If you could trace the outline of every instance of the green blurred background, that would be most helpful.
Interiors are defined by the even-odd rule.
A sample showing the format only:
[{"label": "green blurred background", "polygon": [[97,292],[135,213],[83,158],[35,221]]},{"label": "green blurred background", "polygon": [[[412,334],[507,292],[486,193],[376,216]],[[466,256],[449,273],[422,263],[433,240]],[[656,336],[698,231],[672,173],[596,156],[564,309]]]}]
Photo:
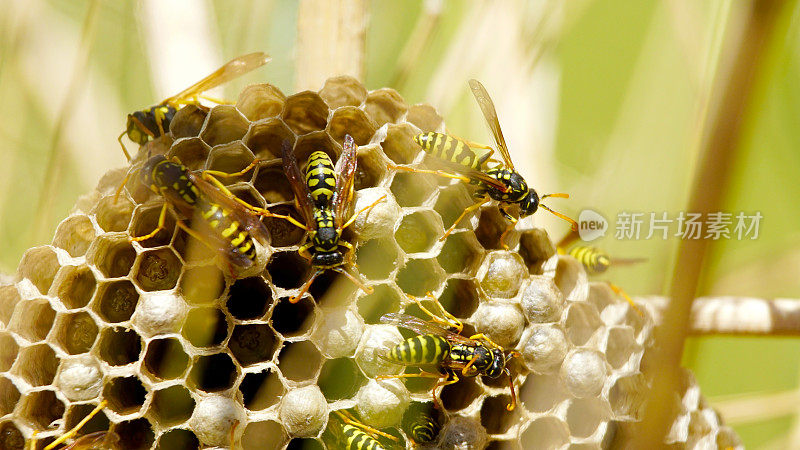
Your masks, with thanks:
[{"label": "green blurred background", "polygon": [[[615,240],[613,225],[618,212],[667,212],[672,216],[685,209],[708,110],[731,55],[725,50],[738,34],[751,2],[678,0],[606,0],[474,2],[368,0],[363,78],[368,89],[395,87],[408,103],[432,103],[446,119],[450,132],[486,143],[490,138],[465,83],[471,76],[482,80],[494,98],[517,167],[540,192],[569,192],[572,200],[555,200],[549,205],[574,217],[585,207],[602,212],[613,226],[599,244],[617,256],[649,258],[645,264],[615,269],[605,276],[635,295],[666,294],[678,239]],[[295,1],[184,1],[167,5],[153,1],[5,0],[0,20],[0,272],[12,273],[26,248],[49,242],[60,218],[66,217],[79,195],[89,191],[105,171],[125,164],[115,138],[123,130],[126,113],[158,102],[236,55],[261,50],[273,55],[271,64],[225,86],[230,99],[247,83],[267,80],[287,94],[295,92],[299,6]],[[757,76],[737,147],[731,185],[724,192],[724,211],[763,214],[759,239],[714,241],[701,278],[700,294],[796,298],[800,281],[800,213],[792,201],[800,197],[800,144],[800,34],[797,2],[789,1],[783,9]],[[736,414],[739,398],[753,398],[757,407],[732,422],[749,448],[797,448],[800,426],[793,408],[774,408],[766,394],[783,393],[791,399],[798,388],[800,341],[787,338],[710,338],[690,338],[685,358],[711,402]],[[564,224],[541,213],[536,218],[556,240],[567,231]],[[172,62],[158,50],[185,46],[189,64]]]}]

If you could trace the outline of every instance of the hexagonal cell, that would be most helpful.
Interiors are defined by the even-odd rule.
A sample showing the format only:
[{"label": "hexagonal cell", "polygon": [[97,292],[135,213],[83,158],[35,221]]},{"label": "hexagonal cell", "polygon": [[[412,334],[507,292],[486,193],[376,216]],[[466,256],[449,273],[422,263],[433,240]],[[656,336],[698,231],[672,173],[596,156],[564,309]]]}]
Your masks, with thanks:
[{"label": "hexagonal cell", "polygon": [[395,232],[395,237],[398,244],[406,253],[417,253],[429,251],[443,233],[440,223],[436,214],[430,211],[422,211],[404,216]]},{"label": "hexagonal cell", "polygon": [[275,118],[258,122],[253,124],[243,140],[249,149],[255,154],[256,158],[265,161],[269,161],[281,157],[281,149],[284,141],[288,140],[291,144],[295,143],[296,137],[288,127],[279,118]]},{"label": "hexagonal cell", "polygon": [[211,303],[222,295],[225,287],[224,276],[217,266],[212,265],[187,268],[180,279],[180,291],[184,299],[189,303],[194,305]]},{"label": "hexagonal cell", "polygon": [[139,258],[134,278],[138,285],[145,291],[154,291],[173,289],[176,285],[182,269],[182,264],[175,252],[168,248],[163,248],[144,252]]},{"label": "hexagonal cell", "polygon": [[306,278],[306,274],[309,268],[309,264],[307,260],[299,255],[296,251],[275,252],[267,265],[267,272],[271,275],[271,280],[275,286],[287,289],[297,288],[302,285]]},{"label": "hexagonal cell", "polygon": [[[458,183],[441,190],[434,206],[435,211],[439,213],[442,219],[444,227],[448,228],[454,224],[467,207],[474,205],[476,201],[469,189],[462,183]],[[468,226],[468,218],[462,220],[458,226],[460,228]]]},{"label": "hexagonal cell", "polygon": [[566,300],[574,302],[579,301],[584,301],[588,295],[589,287],[586,273],[581,263],[569,256],[559,255],[554,280],[555,284],[562,292]]},{"label": "hexagonal cell", "polygon": [[124,447],[127,450],[129,449],[142,450],[151,448],[155,439],[155,435],[151,425],[146,418],[140,418],[134,420],[126,421],[115,424],[112,431],[121,437],[123,437]]},{"label": "hexagonal cell", "polygon": [[353,360],[349,358],[337,358],[339,359],[327,360],[323,365],[317,383],[326,399],[330,402],[352,397],[367,380],[360,371]]},{"label": "hexagonal cell", "polygon": [[251,324],[249,325],[236,325],[231,336],[228,346],[236,359],[242,366],[246,366],[256,363],[271,360],[277,347],[278,339],[274,332],[267,324]]},{"label": "hexagonal cell", "polygon": [[[65,428],[70,429],[74,427],[94,410],[97,405],[89,404],[72,404],[66,413],[65,418]],[[95,415],[78,430],[78,435],[81,436],[96,432],[109,430],[110,422],[104,411],[101,411]]]},{"label": "hexagonal cell", "polygon": [[463,273],[472,274],[477,268],[481,259],[483,252],[473,233],[469,232],[457,232],[449,236],[445,242],[437,258],[438,262],[447,273]]},{"label": "hexagonal cell", "polygon": [[[274,203],[286,201],[293,199],[293,192],[284,172],[280,161],[271,158],[269,161],[258,166],[257,172],[253,180],[253,185],[264,197],[268,203]],[[280,141],[275,151],[280,152]]]},{"label": "hexagonal cell", "polygon": [[485,450],[517,450],[521,449],[516,439],[512,440],[491,440]]},{"label": "hexagonal cell", "polygon": [[358,190],[376,187],[381,184],[388,174],[388,171],[385,160],[378,146],[373,145],[369,146],[363,146],[358,149],[357,163],[356,172],[354,176],[354,188]]},{"label": "hexagonal cell", "polygon": [[12,412],[21,395],[19,391],[11,380],[3,376],[4,377],[0,377],[0,416],[3,416]]},{"label": "hexagonal cell", "polygon": [[108,196],[100,199],[94,209],[95,219],[100,227],[107,232],[123,232],[127,230],[134,210],[134,205],[124,195],[120,195],[116,200],[114,196]]},{"label": "hexagonal cell", "polygon": [[136,252],[128,239],[127,235],[123,233],[100,235],[92,244],[87,253],[87,262],[96,266],[106,278],[112,278],[122,277],[128,275],[133,265],[136,256]]},{"label": "hexagonal cell", "polygon": [[560,447],[568,443],[570,439],[568,427],[564,422],[553,416],[544,416],[532,421],[528,427],[521,435],[520,441],[526,443],[526,448],[546,450]]},{"label": "hexagonal cell", "polygon": [[289,443],[286,448],[288,450],[322,450],[326,448],[321,442],[316,439],[310,438],[293,438]]},{"label": "hexagonal cell", "polygon": [[444,291],[439,297],[440,302],[445,309],[457,318],[468,318],[477,310],[479,303],[478,290],[473,280],[453,278],[447,280]]},{"label": "hexagonal cell", "polygon": [[369,142],[377,127],[376,123],[370,118],[366,114],[363,110],[355,106],[344,106],[335,110],[331,119],[328,125],[328,132],[338,142],[343,142],[345,134],[351,135],[357,145],[365,145]]},{"label": "hexagonal cell", "polygon": [[237,377],[237,373],[236,368],[231,358],[228,354],[222,353],[198,357],[191,370],[189,376],[190,381],[196,388],[206,392],[216,392],[225,390],[232,387]]},{"label": "hexagonal cell", "polygon": [[441,391],[440,398],[444,407],[448,411],[459,411],[467,407],[479,397],[483,394],[481,386],[476,382],[475,378],[462,378],[456,383],[445,386]]},{"label": "hexagonal cell", "polygon": [[[130,231],[132,237],[147,235],[157,228],[163,206],[162,202],[143,205],[141,205],[135,210]],[[159,230],[157,234],[150,238],[143,241],[138,241],[141,246],[146,248],[150,248],[162,246],[169,244],[174,234],[176,223],[175,216],[170,208],[166,215],[165,225],[163,229]]]},{"label": "hexagonal cell", "polygon": [[138,412],[144,403],[147,392],[141,381],[134,375],[129,377],[119,377],[106,381],[103,387],[103,396],[108,402],[108,408],[122,415],[124,415]]},{"label": "hexagonal cell", "polygon": [[[478,241],[485,249],[497,249],[501,248],[500,241],[500,237],[508,225],[507,221],[500,213],[497,208],[490,207],[488,208],[481,208],[478,225],[475,230],[475,234]],[[462,222],[462,226],[466,226],[465,222]],[[508,241],[507,244],[512,245]]]},{"label": "hexagonal cell", "polygon": [[166,338],[162,339],[156,339],[149,342],[143,361],[143,366],[152,375],[160,379],[171,379],[180,377],[186,369],[189,362],[189,358],[178,339],[174,338]]},{"label": "hexagonal cell", "polygon": [[190,235],[185,230],[178,228],[174,234],[171,245],[174,251],[189,265],[204,264],[212,264],[220,253]]},{"label": "hexagonal cell", "polygon": [[185,106],[177,111],[173,118],[170,122],[169,131],[175,139],[198,136],[208,112],[192,104]]},{"label": "hexagonal cell", "polygon": [[54,245],[65,250],[73,257],[78,257],[84,255],[89,246],[95,237],[95,233],[92,222],[88,216],[82,215],[76,215],[68,218],[61,222],[57,228],[53,242]]},{"label": "hexagonal cell", "polygon": [[139,358],[142,348],[142,341],[138,334],[133,330],[126,329],[121,327],[111,327],[103,330],[101,334],[99,346],[100,356],[107,364],[114,366],[120,366],[136,362]]},{"label": "hexagonal cell", "polygon": [[399,171],[395,173],[390,189],[398,204],[403,207],[417,207],[423,204],[430,196],[433,192],[436,185],[430,175],[414,173],[402,172]]},{"label": "hexagonal cell", "polygon": [[440,284],[442,276],[441,270],[435,260],[429,259],[411,259],[406,264],[398,273],[396,279],[398,286],[406,293],[420,297],[435,290]]},{"label": "hexagonal cell", "polygon": [[388,122],[397,122],[406,114],[408,107],[402,98],[394,89],[386,88],[381,88],[368,93],[364,106],[365,110],[375,121],[379,127]]},{"label": "hexagonal cell", "polygon": [[87,305],[95,292],[96,282],[94,275],[88,266],[65,266],[57,273],[54,283],[56,287],[55,292],[65,306],[69,309],[79,308]]},{"label": "hexagonal cell", "polygon": [[181,385],[175,385],[165,389],[157,390],[153,393],[153,399],[149,411],[153,414],[160,426],[171,426],[179,424],[189,419],[191,416],[195,406],[195,402],[187,389]]},{"label": "hexagonal cell", "polygon": [[22,405],[19,411],[20,417],[29,422],[39,429],[47,429],[53,421],[57,420],[63,417],[65,410],[65,406],[63,402],[57,398],[55,391],[49,390],[41,390],[32,392],[24,396],[21,402]]},{"label": "hexagonal cell", "polygon": [[329,106],[332,109],[347,105],[356,106],[360,105],[366,99],[367,91],[359,81],[351,76],[345,75],[328,78],[325,82],[323,87],[319,92],[320,96]]},{"label": "hexagonal cell", "polygon": [[596,398],[586,398],[582,399],[573,399],[568,407],[566,417],[567,424],[573,437],[583,438],[591,436],[602,422],[610,417],[610,413],[608,403],[602,399]]},{"label": "hexagonal cell", "polygon": [[0,320],[3,324],[8,325],[14,311],[16,305],[20,302],[21,298],[17,289],[14,285],[10,285],[8,286],[0,286]]},{"label": "hexagonal cell", "polygon": [[288,439],[286,432],[281,425],[277,422],[270,420],[261,422],[252,422],[248,423],[243,434],[241,441],[243,448],[282,448]]},{"label": "hexagonal cell", "polygon": [[283,121],[298,135],[306,134],[311,132],[325,129],[327,124],[328,108],[324,101],[315,92],[309,91],[304,91],[288,97],[285,103],[282,115]]},{"label": "hexagonal cell", "polygon": [[337,143],[324,131],[316,131],[299,137],[294,147],[293,152],[301,168],[303,170],[310,154],[316,151],[324,151],[331,159],[335,163],[341,150],[341,146]]},{"label": "hexagonal cell", "polygon": [[228,334],[228,323],[224,313],[220,309],[211,307],[203,307],[190,310],[187,316],[186,321],[182,329],[182,334],[194,347],[212,347],[217,346],[223,343]]},{"label": "hexagonal cell", "polygon": [[25,278],[29,279],[41,294],[47,294],[55,276],[60,266],[55,251],[51,248],[46,246],[30,248],[23,256],[18,267],[18,274],[21,278]]},{"label": "hexagonal cell", "polygon": [[386,138],[379,144],[386,156],[392,160],[395,164],[410,164],[422,150],[414,141],[412,138],[420,132],[416,128],[406,123],[396,125],[388,125]]},{"label": "hexagonal cell", "polygon": [[208,145],[199,138],[182,139],[175,143],[170,149],[167,157],[176,157],[185,166],[191,170],[198,170],[204,168],[207,159],[211,149]]},{"label": "hexagonal cell", "polygon": [[615,416],[619,418],[623,418],[633,420],[640,420],[648,391],[648,383],[645,377],[641,373],[620,377],[613,384],[608,393],[608,401]]},{"label": "hexagonal cell", "polygon": [[[208,158],[207,165],[207,169],[229,173],[240,172],[253,162],[255,155],[240,141],[235,141],[230,143],[220,145],[213,148]],[[235,177],[218,177],[218,180],[225,185],[229,185],[238,182],[248,182],[252,179],[253,171],[251,170],[246,173]]]},{"label": "hexagonal cell", "polygon": [[598,330],[602,326],[602,322],[596,308],[590,304],[584,303],[575,303],[569,305],[565,322],[564,323],[566,330],[566,335],[574,345],[579,346],[585,345],[589,340]]},{"label": "hexagonal cell", "polygon": [[293,381],[306,381],[314,378],[320,367],[322,356],[314,344],[309,341],[302,341],[298,342],[286,342],[280,352],[278,357],[279,361],[279,368],[284,377]]},{"label": "hexagonal cell", "polygon": [[95,311],[106,321],[110,323],[114,323],[123,322],[129,320],[135,310],[139,300],[139,295],[134,286],[129,280],[120,280],[106,283],[101,283],[97,290],[97,300],[94,306]]},{"label": "hexagonal cell", "polygon": [[11,450],[23,450],[25,446],[25,439],[21,432],[12,421],[5,421],[0,424],[0,448]]},{"label": "hexagonal cell", "polygon": [[248,410],[255,411],[265,409],[275,404],[286,391],[278,375],[275,370],[270,368],[260,372],[246,373],[239,387],[239,391],[242,393],[244,405]]},{"label": "hexagonal cell", "polygon": [[390,285],[384,284],[372,286],[374,290],[371,294],[364,295],[358,298],[358,312],[367,324],[376,324],[380,323],[380,317],[386,313],[398,311],[400,306],[401,298],[396,289]]},{"label": "hexagonal cell", "polygon": [[240,94],[237,101],[236,106],[249,120],[253,122],[280,114],[286,97],[277,87],[266,83],[259,83],[250,85],[244,88]]},{"label": "hexagonal cell", "polygon": [[375,280],[380,280],[389,278],[391,273],[398,265],[398,261],[399,253],[396,245],[391,237],[390,238],[374,239],[360,245],[357,249],[356,259],[359,265],[359,272],[368,279]]},{"label": "hexagonal cell", "polygon": [[54,378],[58,368],[59,362],[55,352],[49,345],[43,343],[23,348],[19,351],[19,357],[12,372],[21,377],[27,382],[33,386],[42,386],[52,384]]},{"label": "hexagonal cell", "polygon": [[11,335],[4,331],[0,332],[0,373],[9,370],[17,357],[19,350],[19,346]]},{"label": "hexagonal cell", "polygon": [[92,318],[87,312],[74,313],[61,315],[58,319],[56,327],[56,340],[65,351],[70,354],[78,354],[88,352],[96,340],[99,330],[97,325]]},{"label": "hexagonal cell", "polygon": [[[305,230],[283,219],[271,217],[264,218],[265,226],[270,234],[272,247],[282,247],[298,245],[300,244],[305,234]],[[304,221],[294,207],[289,204],[284,204],[268,208],[272,213],[291,216],[300,223]],[[288,187],[288,185],[283,186]]]},{"label": "hexagonal cell", "polygon": [[192,449],[196,449],[200,448],[200,442],[196,435],[191,431],[189,430],[173,428],[160,436],[156,448],[159,450],[171,450]]},{"label": "hexagonal cell", "polygon": [[314,321],[314,310],[315,306],[314,302],[307,298],[305,298],[294,304],[284,301],[279,302],[275,307],[271,315],[271,322],[276,331],[287,338],[303,335],[310,329]]},{"label": "hexagonal cell", "polygon": [[44,340],[52,327],[55,319],[55,312],[48,301],[44,299],[34,299],[21,302],[16,305],[15,312],[10,322],[10,329],[15,331],[30,341],[34,342]]},{"label": "hexagonal cell", "polygon": [[525,381],[520,390],[519,395],[520,401],[525,407],[528,410],[535,413],[545,413],[550,411],[570,396],[564,389],[558,377],[554,375],[539,375],[532,372]]},{"label": "hexagonal cell", "polygon": [[273,300],[272,292],[268,285],[259,277],[251,277],[237,280],[231,287],[229,293],[229,297],[226,303],[226,307],[233,317],[240,320],[247,320],[262,317]]},{"label": "hexagonal cell", "polygon": [[546,231],[539,228],[531,230],[527,230],[522,233],[520,237],[519,253],[523,258],[530,272],[536,274],[541,274],[543,263],[555,254],[556,250]]},{"label": "hexagonal cell", "polygon": [[232,106],[226,105],[220,105],[213,108],[210,113],[203,130],[200,135],[200,138],[211,147],[241,139],[248,130],[249,123],[245,117],[241,115],[237,109]]},{"label": "hexagonal cell", "polygon": [[606,346],[606,356],[609,363],[614,369],[620,369],[628,362],[633,354],[641,350],[641,348],[635,340],[633,334],[633,330],[628,327],[614,327],[609,330]]},{"label": "hexagonal cell", "polygon": [[444,121],[444,120],[432,106],[425,104],[416,104],[409,108],[406,120],[419,128],[423,133],[435,131],[439,130]]}]

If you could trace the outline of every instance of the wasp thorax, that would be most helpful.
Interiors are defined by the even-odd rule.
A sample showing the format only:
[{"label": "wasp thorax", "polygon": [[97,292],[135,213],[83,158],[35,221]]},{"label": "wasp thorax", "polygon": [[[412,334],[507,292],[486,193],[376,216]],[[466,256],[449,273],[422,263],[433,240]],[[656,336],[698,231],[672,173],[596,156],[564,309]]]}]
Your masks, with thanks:
[{"label": "wasp thorax", "polygon": [[141,182],[152,189],[155,183],[161,180],[162,177],[154,173],[155,168],[162,162],[166,161],[166,157],[163,155],[156,155],[149,158],[142,166],[140,170],[140,178]]},{"label": "wasp thorax", "polygon": [[319,248],[332,250],[337,247],[337,243],[339,239],[339,233],[336,228],[332,227],[320,227],[314,235],[313,240],[314,245]]}]

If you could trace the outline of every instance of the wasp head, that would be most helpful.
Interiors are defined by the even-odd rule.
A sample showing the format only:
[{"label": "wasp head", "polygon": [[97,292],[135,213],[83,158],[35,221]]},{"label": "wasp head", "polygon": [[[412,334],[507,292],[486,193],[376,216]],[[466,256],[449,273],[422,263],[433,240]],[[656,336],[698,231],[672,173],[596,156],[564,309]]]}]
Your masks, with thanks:
[{"label": "wasp head", "polygon": [[484,375],[490,378],[497,378],[502,374],[506,364],[506,357],[504,353],[501,349],[492,349],[491,352],[492,358],[491,363],[484,373]]},{"label": "wasp head", "polygon": [[520,216],[523,217],[530,215],[536,212],[539,206],[539,197],[535,190],[529,189],[527,194],[521,199],[519,203],[520,209]]},{"label": "wasp head", "polygon": [[312,263],[312,266],[319,268],[328,268],[337,267],[342,265],[344,261],[344,255],[338,249],[333,251],[327,252],[317,252],[313,255],[311,263]]}]

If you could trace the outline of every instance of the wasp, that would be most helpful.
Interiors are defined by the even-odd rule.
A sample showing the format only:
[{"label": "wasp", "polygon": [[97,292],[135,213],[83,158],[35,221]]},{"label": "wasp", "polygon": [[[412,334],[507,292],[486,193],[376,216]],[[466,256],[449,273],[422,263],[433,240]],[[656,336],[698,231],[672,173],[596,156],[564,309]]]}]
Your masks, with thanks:
[{"label": "wasp", "polygon": [[396,313],[385,314],[381,317],[380,322],[409,329],[419,334],[405,340],[384,353],[382,358],[394,363],[409,366],[419,366],[436,369],[436,373],[429,371],[396,375],[384,375],[377,378],[410,378],[414,377],[437,378],[438,380],[432,391],[433,401],[437,408],[443,408],[436,394],[437,388],[458,382],[459,376],[470,377],[481,375],[496,379],[503,374],[507,374],[511,391],[511,403],[507,405],[507,410],[512,411],[516,404],[516,394],[512,376],[508,366],[511,359],[521,357],[520,353],[513,350],[507,351],[483,334],[475,334],[468,338],[461,335],[463,323],[448,312],[430,293],[427,297],[438,307],[442,315],[437,315],[425,307],[419,299],[409,296],[432,321],[426,321],[411,315]]},{"label": "wasp", "polygon": [[329,428],[338,445],[343,445],[345,450],[385,450],[386,448],[378,438],[382,437],[397,443],[397,437],[368,426],[362,423],[351,413],[345,410],[338,410],[333,412],[337,420],[331,421]]},{"label": "wasp", "polygon": [[403,431],[415,442],[419,444],[429,443],[434,441],[438,435],[441,428],[439,420],[435,416],[434,406],[430,403],[414,402],[407,410],[404,415],[402,422]]},{"label": "wasp", "polygon": [[288,141],[284,141],[282,148],[283,168],[294,193],[295,202],[305,221],[305,226],[288,216],[280,216],[307,231],[306,240],[298,251],[305,259],[309,260],[315,271],[300,289],[299,293],[289,300],[295,304],[309,288],[314,279],[327,269],[342,273],[367,294],[373,291],[345,269],[344,266],[353,266],[354,246],[341,239],[342,232],[355,221],[360,214],[370,210],[386,197],[381,197],[344,220],[353,198],[353,186],[357,163],[357,147],[351,135],[345,135],[343,149],[335,167],[328,155],[322,151],[315,151],[310,155],[303,175]]},{"label": "wasp", "polygon": [[[91,433],[81,437],[71,444],[64,447],[60,450],[89,450],[96,449],[101,450],[117,449],[120,441],[119,436],[112,432],[108,431],[102,431]],[[107,401],[103,400],[85,417],[74,427],[51,443],[44,447],[44,450],[50,450],[54,449],[59,445],[74,437],[78,432],[88,421],[102,410],[107,405]],[[36,447],[36,434],[35,430],[25,450],[34,450]]]},{"label": "wasp", "polygon": [[440,239],[444,240],[466,216],[491,200],[498,201],[501,214],[510,222],[500,237],[500,242],[504,248],[509,249],[504,239],[510,230],[514,228],[518,220],[507,211],[507,207],[514,204],[519,206],[519,217],[526,217],[536,212],[540,207],[569,222],[574,230],[578,225],[570,218],[547,207],[541,201],[549,197],[569,198],[568,194],[561,193],[547,194],[540,197],[534,189],[529,187],[524,178],[516,171],[500,127],[498,117],[493,103],[488,93],[481,83],[473,79],[468,82],[472,92],[494,137],[497,149],[502,158],[502,162],[491,167],[488,166],[493,151],[490,147],[445,134],[433,132],[416,135],[413,140],[426,152],[434,156],[452,171],[422,169],[391,165],[390,168],[413,172],[431,174],[459,180],[477,186],[475,197],[481,199],[476,203],[467,207]]},{"label": "wasp", "polygon": [[209,75],[179,93],[164,100],[158,104],[130,114],[127,117],[126,129],[119,135],[118,140],[128,160],[132,159],[122,141],[123,136],[127,135],[130,140],[140,145],[144,145],[151,140],[163,136],[169,128],[170,123],[179,108],[189,104],[199,105],[198,98],[205,92],[251,71],[269,62],[271,58],[263,52],[257,52],[238,57],[230,61]]},{"label": "wasp", "polygon": [[[559,254],[568,254],[580,262],[583,266],[589,275],[601,274],[605,272],[612,266],[633,264],[645,261],[645,258],[613,258],[605,251],[599,248],[580,244],[569,246],[579,239],[579,234],[575,231],[570,231],[557,245],[557,250]],[[641,315],[641,311],[635,304],[631,297],[620,287],[606,280],[606,284],[610,287],[612,291],[621,296]]]},{"label": "wasp", "polygon": [[256,240],[262,246],[269,245],[269,235],[259,216],[286,218],[286,216],[274,214],[262,208],[253,206],[235,196],[217,179],[243,175],[256,166],[259,161],[255,160],[239,172],[231,173],[209,170],[201,171],[200,175],[195,173],[175,159],[171,160],[162,155],[155,155],[147,159],[139,170],[140,182],[165,199],[156,228],[146,235],[131,237],[130,241],[144,241],[152,237],[165,228],[166,214],[170,204],[184,219],[194,219],[192,223],[200,228],[201,232],[187,226],[183,220],[177,220],[176,225],[188,234],[224,256],[233,271],[233,267],[246,270],[254,266],[257,258]]}]

